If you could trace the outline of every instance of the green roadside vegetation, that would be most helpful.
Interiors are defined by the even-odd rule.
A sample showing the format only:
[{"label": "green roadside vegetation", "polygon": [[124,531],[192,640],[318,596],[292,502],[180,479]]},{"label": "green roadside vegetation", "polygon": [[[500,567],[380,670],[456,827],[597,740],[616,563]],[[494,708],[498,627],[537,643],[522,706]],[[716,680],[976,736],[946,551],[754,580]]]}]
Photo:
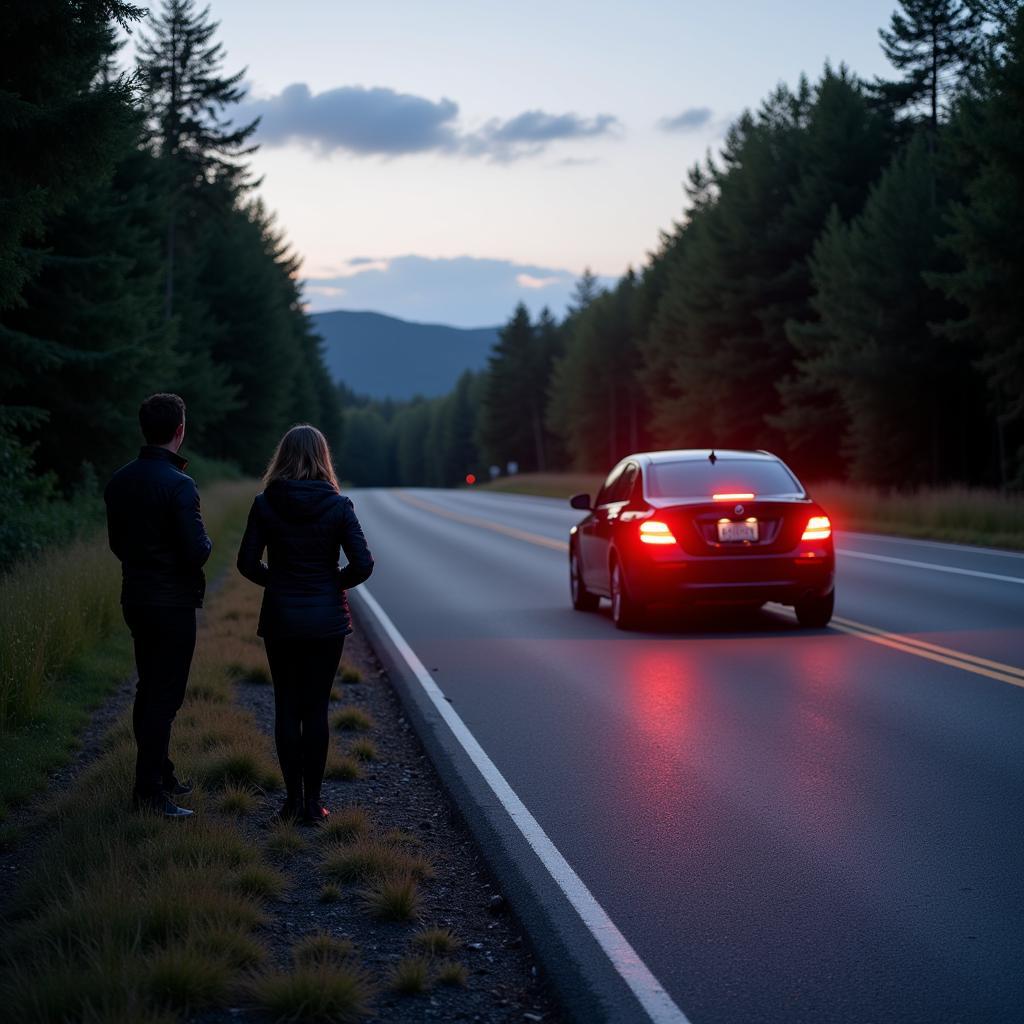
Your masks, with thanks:
[{"label": "green roadside vegetation", "polygon": [[[1024,494],[964,487],[924,488],[906,492],[888,491],[880,488],[831,482],[808,485],[809,491],[828,511],[838,529],[860,531],[1024,551]],[[604,478],[594,474],[531,473],[504,477],[480,486],[489,490],[567,499],[576,493],[585,492],[594,497]]]},{"label": "green roadside vegetation", "polygon": [[[132,670],[130,638],[120,613],[120,565],[108,549],[105,533],[94,531],[90,536],[21,563],[0,579],[0,764],[0,821],[7,817],[10,808],[26,800],[43,786],[48,773],[67,761],[77,746],[77,738],[93,711]],[[203,513],[215,547],[206,574],[213,581],[233,560],[255,486],[252,480],[225,480],[202,491]]]},{"label": "green roadside vegetation", "polygon": [[[447,929],[417,929],[423,892],[436,870],[412,835],[384,827],[373,812],[357,806],[336,808],[328,827],[304,832],[284,823],[262,828],[259,819],[281,784],[269,736],[235,698],[235,684],[264,685],[266,681],[246,674],[264,658],[255,630],[261,592],[233,573],[210,600],[203,619],[190,685],[174,731],[175,760],[198,784],[188,803],[199,813],[187,822],[166,821],[152,813],[131,811],[128,801],[134,754],[129,712],[108,732],[102,754],[38,823],[44,831],[8,905],[0,947],[0,998],[11,1019],[27,1024],[57,1024],[68,1020],[125,1024],[171,1024],[205,1009],[260,1008],[274,1019],[352,1021],[370,1012],[377,992],[416,993],[434,984],[465,985],[467,969],[450,958],[461,944]],[[350,939],[317,931],[283,940],[271,907],[290,888],[307,888],[322,885],[321,902],[349,900],[376,946],[382,940],[405,952],[392,971],[367,967]],[[340,733],[333,740],[335,756],[349,756]]]}]

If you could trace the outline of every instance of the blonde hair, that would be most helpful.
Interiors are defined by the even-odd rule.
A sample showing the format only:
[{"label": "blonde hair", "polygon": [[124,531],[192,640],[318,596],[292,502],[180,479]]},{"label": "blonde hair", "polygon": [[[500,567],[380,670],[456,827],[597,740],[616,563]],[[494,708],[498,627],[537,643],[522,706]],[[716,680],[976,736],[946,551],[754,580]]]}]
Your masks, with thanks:
[{"label": "blonde hair", "polygon": [[334,470],[330,449],[327,440],[320,430],[309,424],[300,424],[289,428],[278,444],[263,477],[264,489],[274,480],[323,480],[329,482],[336,491],[340,490]]}]

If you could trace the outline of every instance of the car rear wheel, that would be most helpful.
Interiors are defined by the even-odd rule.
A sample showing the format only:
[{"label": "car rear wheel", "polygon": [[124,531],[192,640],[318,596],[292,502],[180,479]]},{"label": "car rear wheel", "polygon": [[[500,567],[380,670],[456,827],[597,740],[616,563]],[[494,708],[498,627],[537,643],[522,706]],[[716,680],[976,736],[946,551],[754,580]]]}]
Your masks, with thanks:
[{"label": "car rear wheel", "polygon": [[631,630],[639,627],[642,623],[644,608],[632,600],[627,590],[620,565],[617,561],[612,564],[610,584],[611,588],[612,619],[616,627],[623,630]]},{"label": "car rear wheel", "polygon": [[581,567],[577,550],[573,547],[570,554],[570,585],[572,602],[574,610],[590,612],[595,611],[599,604],[599,596],[588,591],[583,583]]},{"label": "car rear wheel", "polygon": [[833,615],[835,594],[834,588],[829,594],[823,597],[806,598],[796,602],[795,607],[796,616],[800,625],[806,628],[822,628],[828,625]]}]

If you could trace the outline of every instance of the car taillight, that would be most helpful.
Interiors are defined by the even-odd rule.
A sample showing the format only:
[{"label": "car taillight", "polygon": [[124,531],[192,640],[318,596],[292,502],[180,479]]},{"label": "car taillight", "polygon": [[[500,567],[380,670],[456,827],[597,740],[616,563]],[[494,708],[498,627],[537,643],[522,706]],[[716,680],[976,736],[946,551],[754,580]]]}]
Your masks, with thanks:
[{"label": "car taillight", "polygon": [[829,538],[832,532],[830,519],[826,516],[813,516],[809,520],[801,538],[802,541],[821,540]]},{"label": "car taillight", "polygon": [[746,501],[753,500],[755,496],[752,492],[738,492],[734,493],[716,493],[711,496],[714,501]]},{"label": "car taillight", "polygon": [[656,545],[670,545],[676,543],[676,539],[666,523],[656,520],[647,520],[640,523],[639,532],[641,542]]}]

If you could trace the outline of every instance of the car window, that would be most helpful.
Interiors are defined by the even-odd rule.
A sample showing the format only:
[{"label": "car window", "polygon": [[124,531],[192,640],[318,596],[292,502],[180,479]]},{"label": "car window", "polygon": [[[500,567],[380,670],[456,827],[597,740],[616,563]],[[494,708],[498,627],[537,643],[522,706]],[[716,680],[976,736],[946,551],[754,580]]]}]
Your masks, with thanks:
[{"label": "car window", "polygon": [[638,474],[638,468],[635,463],[630,463],[626,467],[615,487],[613,501],[628,501],[631,497],[633,493],[635,484]]},{"label": "car window", "polygon": [[614,496],[614,490],[627,464],[622,464],[617,466],[612,470],[598,494],[595,500],[595,506],[600,506],[617,500]]},{"label": "car window", "polygon": [[716,494],[750,493],[760,497],[802,497],[804,492],[800,484],[782,463],[768,460],[720,459],[715,463],[704,460],[653,463],[647,471],[647,494],[654,498],[709,498]]}]

